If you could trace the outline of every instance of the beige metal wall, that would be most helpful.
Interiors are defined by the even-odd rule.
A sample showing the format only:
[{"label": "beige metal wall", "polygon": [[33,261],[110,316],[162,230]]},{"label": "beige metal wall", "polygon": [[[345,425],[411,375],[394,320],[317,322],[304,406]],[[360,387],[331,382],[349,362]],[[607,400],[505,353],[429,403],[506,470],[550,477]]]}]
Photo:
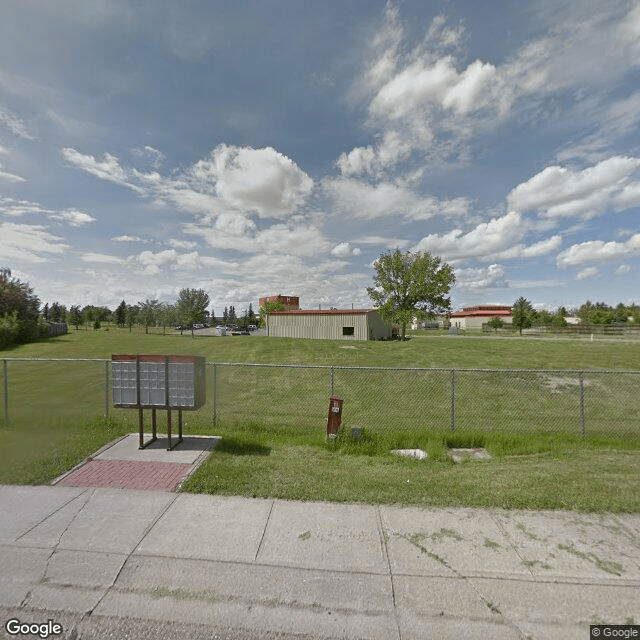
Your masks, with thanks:
[{"label": "beige metal wall", "polygon": [[[451,326],[458,326],[462,329],[474,329],[481,330],[483,324],[489,322],[493,316],[480,316],[478,317],[473,317],[451,318]],[[512,322],[511,317],[502,317],[502,320],[507,324]]]},{"label": "beige metal wall", "polygon": [[[314,339],[326,339],[359,340],[375,339],[390,335],[390,331],[376,312],[370,314],[284,315],[268,314],[268,335],[274,337],[288,337]],[[343,327],[354,327],[354,335],[343,335]]]}]

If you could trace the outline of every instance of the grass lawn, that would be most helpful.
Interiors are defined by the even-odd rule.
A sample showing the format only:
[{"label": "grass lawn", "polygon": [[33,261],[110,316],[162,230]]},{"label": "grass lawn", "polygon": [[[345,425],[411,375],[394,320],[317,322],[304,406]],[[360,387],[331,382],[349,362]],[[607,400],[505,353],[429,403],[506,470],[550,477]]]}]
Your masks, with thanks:
[{"label": "grass lawn", "polygon": [[[579,437],[577,377],[562,378],[540,374],[462,373],[456,383],[456,437],[485,446],[494,458],[489,462],[451,463],[445,453],[450,418],[450,372],[419,373],[400,372],[392,379],[378,372],[335,369],[335,391],[345,398],[345,425],[363,424],[366,438],[357,446],[345,439],[330,447],[323,442],[329,391],[327,369],[220,368],[216,370],[217,422],[213,425],[213,379],[208,375],[208,404],[195,414],[185,413],[185,433],[222,434],[224,443],[183,487],[187,491],[294,499],[376,502],[427,505],[455,505],[640,512],[640,417],[636,375],[608,374],[588,379],[585,387],[587,438]],[[451,336],[438,332],[423,332],[406,342],[353,342],[285,339],[261,337],[212,337],[139,332],[111,327],[108,331],[72,331],[68,335],[0,352],[2,358],[109,358],[114,353],[202,354],[209,362],[304,364],[351,367],[611,369],[636,370],[640,361],[640,341],[538,337]],[[109,409],[111,420],[101,418],[105,406],[103,362],[8,362],[11,424],[0,423],[0,483],[45,483],[119,435],[136,430],[136,411]],[[430,454],[427,462],[390,457],[389,448],[423,448]]]},{"label": "grass lawn", "polygon": [[[222,431],[222,444],[183,486],[183,491],[253,497],[346,502],[387,503],[427,506],[464,506],[532,509],[563,509],[585,511],[640,512],[640,448],[628,448],[616,441],[586,441],[571,437],[535,436],[530,438],[468,433],[455,435],[452,445],[481,444],[492,454],[492,461],[469,461],[454,465],[447,455],[445,441],[452,438],[450,433],[397,434],[384,437],[369,436],[360,444],[349,444],[347,440],[329,446],[321,439],[295,437],[295,433],[278,434],[253,423],[240,430]],[[390,456],[389,449],[421,447],[429,453],[427,461]]]}]

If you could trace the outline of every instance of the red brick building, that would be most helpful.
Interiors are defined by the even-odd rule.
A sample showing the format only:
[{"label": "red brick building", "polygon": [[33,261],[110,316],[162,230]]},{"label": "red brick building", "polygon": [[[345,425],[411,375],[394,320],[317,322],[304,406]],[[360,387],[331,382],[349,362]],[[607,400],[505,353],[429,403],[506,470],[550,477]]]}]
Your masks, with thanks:
[{"label": "red brick building", "polygon": [[284,296],[279,294],[274,296],[269,296],[263,297],[259,299],[259,306],[263,308],[266,302],[278,302],[283,304],[285,308],[284,311],[296,310],[300,309],[298,296]]}]

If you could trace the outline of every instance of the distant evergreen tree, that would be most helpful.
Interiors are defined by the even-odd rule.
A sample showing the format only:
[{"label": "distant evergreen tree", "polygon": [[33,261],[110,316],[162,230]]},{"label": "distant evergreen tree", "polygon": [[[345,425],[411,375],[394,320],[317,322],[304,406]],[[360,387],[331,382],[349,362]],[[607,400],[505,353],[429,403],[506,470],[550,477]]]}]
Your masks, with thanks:
[{"label": "distant evergreen tree", "polygon": [[126,318],[127,306],[124,300],[120,304],[117,308],[115,314],[116,320],[116,324],[120,327],[124,327],[126,323]]},{"label": "distant evergreen tree", "polygon": [[511,308],[512,321],[513,327],[519,331],[520,335],[522,335],[522,329],[531,327],[535,313],[531,302],[523,297],[519,297]]}]

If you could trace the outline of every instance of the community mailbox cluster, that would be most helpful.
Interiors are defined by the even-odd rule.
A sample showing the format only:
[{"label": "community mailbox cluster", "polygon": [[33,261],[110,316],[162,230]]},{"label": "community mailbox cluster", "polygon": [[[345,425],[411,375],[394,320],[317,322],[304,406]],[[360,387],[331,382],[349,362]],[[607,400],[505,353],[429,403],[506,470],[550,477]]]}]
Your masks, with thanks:
[{"label": "community mailbox cluster", "polygon": [[[139,422],[140,448],[144,448],[156,440],[156,409],[164,409],[168,411],[167,429],[168,441],[167,450],[171,449],[182,441],[182,410],[198,410],[206,403],[205,372],[205,358],[200,356],[145,355],[128,355],[112,355],[112,396],[114,406],[124,408],[137,408],[139,412]],[[151,439],[145,443],[143,432],[143,409],[152,409],[153,433]],[[171,444],[171,410],[178,410],[179,420],[179,438],[175,445]]]}]

